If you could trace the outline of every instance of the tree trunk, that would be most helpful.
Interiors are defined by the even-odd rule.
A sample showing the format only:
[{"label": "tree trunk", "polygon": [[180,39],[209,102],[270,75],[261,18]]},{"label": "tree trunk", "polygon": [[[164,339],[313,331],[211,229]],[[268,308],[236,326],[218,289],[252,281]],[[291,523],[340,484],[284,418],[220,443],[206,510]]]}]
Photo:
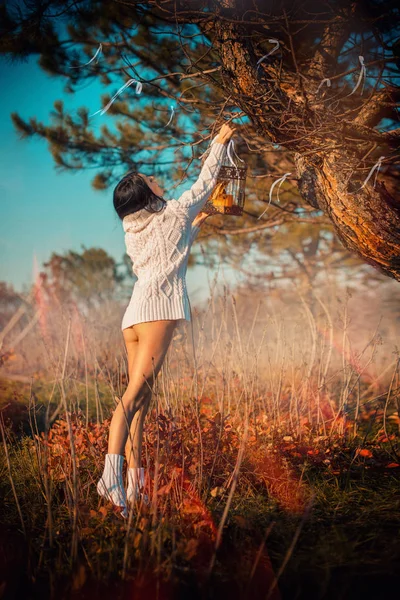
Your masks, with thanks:
[{"label": "tree trunk", "polygon": [[[238,22],[217,20],[201,26],[213,40],[213,44],[221,59],[224,91],[231,103],[235,103],[252,119],[254,127],[272,141],[293,152],[300,194],[310,205],[321,210],[331,219],[337,235],[344,247],[357,254],[365,261],[386,275],[400,281],[400,202],[391,195],[383,182],[378,181],[373,185],[375,173],[361,189],[369,170],[365,166],[360,179],[360,154],[359,145],[371,142],[375,148],[399,137],[394,132],[391,137],[372,128],[381,118],[383,107],[393,100],[393,87],[377,91],[361,108],[356,108],[347,120],[337,118],[324,122],[324,105],[315,97],[315,89],[325,73],[322,55],[319,50],[307,71],[307,76],[300,74],[293,51],[293,71],[282,65],[280,60],[262,62],[257,72],[257,58],[248,29]],[[334,23],[325,35],[328,51],[325,55],[330,58],[346,37],[340,29],[340,23]],[[220,8],[221,14],[226,10],[231,10],[235,0],[224,0],[229,9]],[[323,136],[317,134],[321,121],[324,128]],[[326,123],[331,127],[327,134]]]},{"label": "tree trunk", "polygon": [[[375,189],[372,185],[366,185],[363,189],[351,192],[346,178],[343,174],[343,157],[331,156],[321,157],[321,165],[317,168],[310,164],[297,153],[295,159],[300,192],[304,199],[313,206],[322,210],[332,221],[337,235],[344,247],[358,254],[362,259],[390,277],[400,281],[400,203],[390,195],[383,182],[376,181]],[[352,187],[361,188],[358,183]]]}]

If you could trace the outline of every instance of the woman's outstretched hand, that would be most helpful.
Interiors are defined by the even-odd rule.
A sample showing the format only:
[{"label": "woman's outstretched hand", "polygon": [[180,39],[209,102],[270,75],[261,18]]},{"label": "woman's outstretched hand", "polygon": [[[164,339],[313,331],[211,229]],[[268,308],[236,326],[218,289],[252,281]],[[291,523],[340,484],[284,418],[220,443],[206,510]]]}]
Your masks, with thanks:
[{"label": "woman's outstretched hand", "polygon": [[216,142],[220,143],[224,143],[230,140],[236,129],[237,128],[232,128],[228,125],[227,124],[223,124],[219,133],[215,140]]}]

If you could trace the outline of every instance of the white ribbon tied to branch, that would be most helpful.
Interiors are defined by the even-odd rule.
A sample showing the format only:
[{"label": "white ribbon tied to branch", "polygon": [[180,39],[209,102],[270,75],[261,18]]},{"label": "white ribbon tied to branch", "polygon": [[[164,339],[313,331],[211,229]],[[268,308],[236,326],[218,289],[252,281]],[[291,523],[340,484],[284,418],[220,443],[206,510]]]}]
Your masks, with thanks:
[{"label": "white ribbon tied to branch", "polygon": [[267,54],[260,58],[257,62],[257,72],[259,68],[261,63],[261,62],[276,51],[277,51],[280,45],[278,40],[274,39],[269,39],[267,40],[271,43],[275,43],[275,47]]},{"label": "white ribbon tied to branch", "polygon": [[130,86],[131,84],[135,82],[137,83],[136,88],[136,94],[140,94],[142,90],[142,83],[137,81],[136,79],[131,79],[123,85],[116,93],[112,98],[108,104],[102,109],[100,109],[94,113],[88,116],[90,116],[90,117],[95,115],[99,113],[104,114],[110,107],[119,94],[126,88]]},{"label": "white ribbon tied to branch", "polygon": [[[356,91],[360,84],[363,76],[366,78],[366,68],[364,62],[364,57],[362,56],[358,56],[361,65],[361,69],[358,80],[356,85],[352,91],[348,96],[353,94]],[[364,87],[365,79],[364,80],[361,93],[361,95],[362,95]]]},{"label": "white ribbon tied to branch", "polygon": [[385,156],[381,156],[375,164],[371,169],[368,175],[363,184],[360,188],[361,189],[367,184],[373,173],[376,170],[374,183],[373,186],[375,189],[376,180],[378,172],[381,166],[382,161],[385,159]]},{"label": "white ribbon tied to branch", "polygon": [[95,59],[98,54],[98,53],[102,51],[102,44],[100,43],[99,47],[96,52],[92,59],[88,61],[88,62],[83,65],[73,66],[68,67],[70,68],[80,68],[89,64]]},{"label": "white ribbon tied to branch", "polygon": [[170,105],[171,111],[171,115],[169,120],[167,124],[158,128],[155,129],[155,131],[161,131],[159,130],[163,129],[169,125],[175,113],[175,109],[173,105],[172,104]]},{"label": "white ribbon tied to branch", "polygon": [[275,185],[280,184],[278,185],[277,194],[277,200],[279,200],[279,189],[280,187],[288,176],[291,175],[291,172],[287,172],[289,173],[286,173],[280,178],[273,183],[270,189],[269,196],[269,201],[267,207],[263,212],[258,218],[259,219],[262,217],[267,210],[272,200],[272,192]]},{"label": "white ribbon tied to branch", "polygon": [[322,85],[325,83],[327,84],[327,87],[331,87],[331,82],[329,78],[324,78],[319,85],[315,93],[315,94],[319,94],[318,93]]},{"label": "white ribbon tied to branch", "polygon": [[171,111],[171,115],[169,120],[167,124],[160,128],[162,128],[167,127],[170,123],[174,115],[175,111],[175,110],[173,106],[174,105],[170,105]]}]

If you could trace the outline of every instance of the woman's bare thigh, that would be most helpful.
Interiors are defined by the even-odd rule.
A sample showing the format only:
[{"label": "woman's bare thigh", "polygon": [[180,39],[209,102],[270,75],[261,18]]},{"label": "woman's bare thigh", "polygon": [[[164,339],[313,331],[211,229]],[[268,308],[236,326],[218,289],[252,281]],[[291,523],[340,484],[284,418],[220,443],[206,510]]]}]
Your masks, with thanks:
[{"label": "woman's bare thigh", "polygon": [[132,370],[134,359],[137,353],[139,338],[135,330],[134,331],[134,326],[129,326],[131,327],[126,328],[122,331],[127,352],[128,358],[128,380],[129,380]]},{"label": "woman's bare thigh", "polygon": [[[129,366],[129,383],[124,396],[131,402],[135,403],[138,399],[150,391],[159,372],[171,341],[175,329],[179,320],[158,320],[133,325],[132,328],[127,328],[123,330],[124,339],[127,346],[134,350],[134,355],[131,363]],[[128,351],[128,361],[129,359],[129,349]]]}]

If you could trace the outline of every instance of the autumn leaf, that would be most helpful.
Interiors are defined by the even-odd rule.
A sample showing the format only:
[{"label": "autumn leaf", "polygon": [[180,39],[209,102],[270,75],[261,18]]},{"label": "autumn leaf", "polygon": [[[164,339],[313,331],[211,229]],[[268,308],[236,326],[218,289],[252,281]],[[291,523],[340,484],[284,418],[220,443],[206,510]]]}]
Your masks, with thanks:
[{"label": "autumn leaf", "polygon": [[358,453],[359,456],[367,458],[371,458],[373,455],[371,451],[367,449],[361,449]]},{"label": "autumn leaf", "polygon": [[211,490],[210,494],[212,497],[216,497],[218,495],[222,495],[224,492],[224,488],[220,486],[219,487],[217,486]]},{"label": "autumn leaf", "polygon": [[234,515],[233,518],[233,520],[237,523],[239,527],[244,528],[248,527],[247,526],[247,520],[241,515]]},{"label": "autumn leaf", "polygon": [[395,421],[396,424],[400,424],[400,418],[397,412],[395,413],[394,414],[389,416],[388,418]]},{"label": "autumn leaf", "polygon": [[195,556],[196,554],[199,542],[197,539],[193,538],[191,539],[190,539],[186,545],[185,550],[185,554],[187,559],[189,560]]},{"label": "autumn leaf", "polygon": [[158,495],[168,494],[170,492],[172,485],[172,481],[166,485],[163,486],[158,489],[157,494]]},{"label": "autumn leaf", "polygon": [[193,529],[196,530],[201,529],[207,527],[214,529],[214,524],[211,518],[207,520],[204,519],[199,521],[198,521],[192,525]]}]

